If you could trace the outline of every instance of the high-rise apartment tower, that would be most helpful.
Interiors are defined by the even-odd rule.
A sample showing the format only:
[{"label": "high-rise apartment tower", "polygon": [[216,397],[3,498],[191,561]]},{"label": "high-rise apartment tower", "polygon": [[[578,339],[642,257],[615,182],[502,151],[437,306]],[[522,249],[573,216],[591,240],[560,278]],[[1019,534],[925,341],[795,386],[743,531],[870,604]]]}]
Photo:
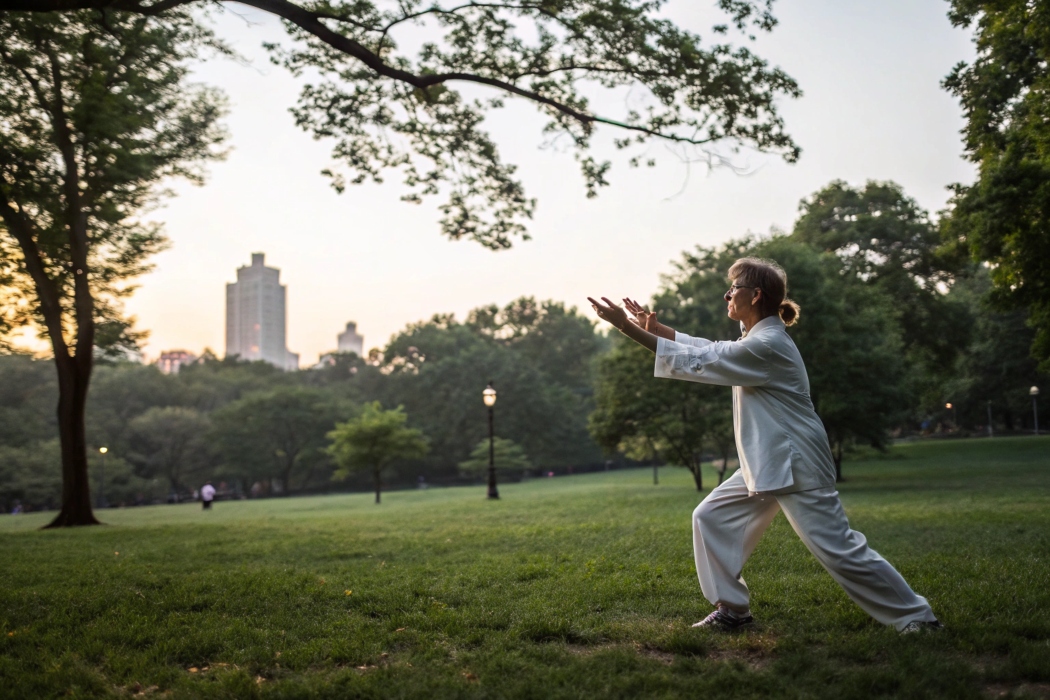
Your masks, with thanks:
[{"label": "high-rise apartment tower", "polygon": [[364,357],[363,348],[364,337],[356,332],[356,322],[347,322],[345,332],[339,334],[337,340],[339,352],[354,352],[360,357]]},{"label": "high-rise apartment tower", "polygon": [[263,253],[252,253],[252,266],[243,266],[237,269],[237,282],[227,284],[226,331],[226,357],[237,356],[245,360],[263,360],[283,369],[290,370],[298,369],[299,355],[289,352],[286,346],[286,287],[279,282],[280,269],[265,267]]}]

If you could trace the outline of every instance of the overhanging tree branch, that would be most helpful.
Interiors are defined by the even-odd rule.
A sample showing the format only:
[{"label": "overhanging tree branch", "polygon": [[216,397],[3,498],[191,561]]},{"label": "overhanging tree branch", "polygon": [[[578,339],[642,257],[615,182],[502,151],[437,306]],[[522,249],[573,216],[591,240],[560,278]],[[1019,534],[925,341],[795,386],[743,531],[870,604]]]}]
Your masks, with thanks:
[{"label": "overhanging tree branch", "polygon": [[[548,107],[583,125],[602,124],[672,142],[700,146],[708,145],[720,139],[714,137],[700,138],[685,136],[584,112],[562,101],[497,78],[468,72],[449,72],[421,75],[389,65],[376,53],[357,41],[325,26],[321,19],[352,23],[356,27],[385,34],[396,25],[431,14],[455,14],[461,10],[483,8],[537,11],[553,19],[559,19],[542,5],[530,3],[513,4],[501,3],[467,3],[451,8],[431,7],[425,10],[406,13],[382,27],[373,27],[356,21],[344,14],[308,10],[288,0],[235,0],[240,4],[255,8],[282,18],[337,50],[360,61],[377,75],[407,84],[421,90],[451,82],[463,82],[485,85]],[[151,15],[157,15],[176,7],[200,2],[200,0],[160,0],[151,4],[136,0],[0,0],[0,10],[37,11],[60,11],[78,9],[112,9]],[[598,66],[574,66],[517,74],[516,78],[532,76],[542,77],[568,70],[630,74],[627,70]]]}]

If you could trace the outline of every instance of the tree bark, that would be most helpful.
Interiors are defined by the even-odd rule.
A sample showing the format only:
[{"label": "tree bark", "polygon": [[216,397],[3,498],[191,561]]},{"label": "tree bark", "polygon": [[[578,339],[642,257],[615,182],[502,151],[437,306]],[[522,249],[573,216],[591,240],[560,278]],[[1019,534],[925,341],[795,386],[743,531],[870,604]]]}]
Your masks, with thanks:
[{"label": "tree bark", "polygon": [[723,448],[722,453],[722,468],[718,472],[719,476],[718,485],[722,485],[728,466],[728,450]]},{"label": "tree bark", "polygon": [[380,495],[381,493],[381,477],[380,472],[377,468],[374,472],[375,492],[375,503],[380,505],[381,499]]},{"label": "tree bark", "polygon": [[286,461],[286,465],[283,471],[283,476],[282,476],[284,488],[282,495],[286,497],[290,496],[291,486],[291,475],[294,468],[294,457],[292,457]]},{"label": "tree bark", "polygon": [[100,524],[92,512],[87,457],[86,434],[84,417],[90,374],[83,376],[74,357],[56,355],[55,362],[58,370],[60,394],[57,413],[61,447],[63,480],[62,505],[59,513],[45,528]]},{"label": "tree bark", "polygon": [[844,481],[844,477],[842,475],[842,442],[838,441],[835,445],[835,448],[833,452],[833,458],[835,466],[836,476],[836,483]]},{"label": "tree bark", "polygon": [[698,460],[695,464],[690,464],[689,469],[693,476],[698,492],[703,492],[702,479],[701,464]]}]

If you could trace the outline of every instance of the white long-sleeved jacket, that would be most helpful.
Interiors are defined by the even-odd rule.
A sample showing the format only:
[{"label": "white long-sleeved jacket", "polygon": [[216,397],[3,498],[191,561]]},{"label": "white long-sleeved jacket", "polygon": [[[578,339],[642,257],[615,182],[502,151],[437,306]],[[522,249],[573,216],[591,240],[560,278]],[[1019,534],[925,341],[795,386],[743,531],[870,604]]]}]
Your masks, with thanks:
[{"label": "white long-sleeved jacket", "polygon": [[807,372],[797,348],[778,317],[772,316],[757,323],[746,336],[737,341],[712,341],[677,333],[674,342],[664,338],[658,339],[654,376],[733,387],[733,411],[736,442],[742,474],[749,491],[787,493],[831,486],[835,484],[835,469],[826,432],[813,407]]}]

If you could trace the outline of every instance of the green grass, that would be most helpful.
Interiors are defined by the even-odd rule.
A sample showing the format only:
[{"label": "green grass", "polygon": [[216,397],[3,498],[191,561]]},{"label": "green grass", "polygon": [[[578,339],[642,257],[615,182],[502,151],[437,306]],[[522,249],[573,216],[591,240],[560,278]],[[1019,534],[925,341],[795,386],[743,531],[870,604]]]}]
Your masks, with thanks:
[{"label": "green grass", "polygon": [[745,569],[759,625],[732,636],[690,629],[710,608],[701,596],[692,563],[690,513],[699,499],[685,470],[662,469],[659,487],[644,470],[539,480],[501,487],[502,501],[486,502],[483,487],[389,493],[377,507],[369,494],[216,504],[212,513],[187,505],[105,511],[106,527],[40,532],[48,514],[0,518],[0,696],[11,697],[448,697],[787,697],[1047,697],[1050,693],[1050,438],[1018,438],[927,443],[897,447],[891,458],[846,463],[842,496],[852,523],[928,599],[949,630],[941,634],[903,637],[871,620],[847,599],[779,515]]}]

